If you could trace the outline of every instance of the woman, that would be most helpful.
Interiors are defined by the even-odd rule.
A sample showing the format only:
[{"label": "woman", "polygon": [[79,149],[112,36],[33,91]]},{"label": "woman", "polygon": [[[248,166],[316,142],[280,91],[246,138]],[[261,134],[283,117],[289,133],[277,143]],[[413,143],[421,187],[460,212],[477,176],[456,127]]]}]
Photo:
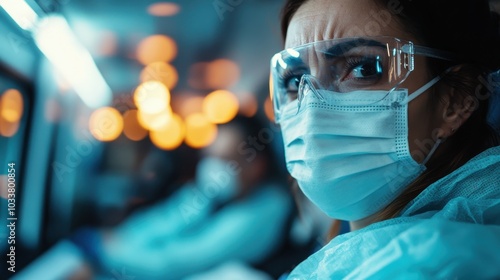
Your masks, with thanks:
[{"label": "woman", "polygon": [[489,10],[487,1],[473,0],[462,1],[362,0],[288,0],[285,5],[282,22],[285,50],[275,55],[271,62],[271,86],[276,118],[283,131],[287,168],[307,197],[332,218],[350,221],[351,232],[337,237],[297,267],[288,279],[393,279],[436,278],[443,279],[500,278],[500,151],[498,133],[493,129],[498,112],[500,71],[500,44],[497,19]]}]

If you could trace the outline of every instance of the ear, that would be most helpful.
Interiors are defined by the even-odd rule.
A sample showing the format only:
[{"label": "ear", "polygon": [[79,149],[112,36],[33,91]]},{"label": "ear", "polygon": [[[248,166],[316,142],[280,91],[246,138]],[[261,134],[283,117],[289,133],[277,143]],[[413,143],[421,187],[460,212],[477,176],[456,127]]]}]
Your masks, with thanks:
[{"label": "ear", "polygon": [[478,105],[478,101],[473,97],[469,95],[463,94],[458,93],[455,88],[448,88],[448,93],[443,97],[442,116],[442,120],[441,129],[439,133],[438,132],[438,137],[444,139],[450,137],[457,132],[460,128],[470,117]]}]

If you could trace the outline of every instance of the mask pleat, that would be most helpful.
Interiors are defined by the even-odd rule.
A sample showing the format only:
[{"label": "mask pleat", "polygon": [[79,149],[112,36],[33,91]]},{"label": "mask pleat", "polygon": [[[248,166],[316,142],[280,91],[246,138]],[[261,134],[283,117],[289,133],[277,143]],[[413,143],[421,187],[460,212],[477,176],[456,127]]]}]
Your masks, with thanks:
[{"label": "mask pleat", "polygon": [[[409,146],[405,136],[402,144],[401,132],[407,125],[406,108],[386,106],[379,102],[379,105],[359,106],[382,98],[395,99],[400,98],[401,92],[388,93],[379,91],[366,91],[350,96],[335,93],[330,95],[326,102],[321,102],[312,94],[303,97],[300,112],[293,114],[284,114],[281,122],[288,171],[298,182],[301,189],[317,206],[333,218],[352,220],[363,218],[378,211],[397,196],[408,183],[423,171],[424,167],[418,164],[409,155]],[[327,96],[324,91],[322,96]]]}]

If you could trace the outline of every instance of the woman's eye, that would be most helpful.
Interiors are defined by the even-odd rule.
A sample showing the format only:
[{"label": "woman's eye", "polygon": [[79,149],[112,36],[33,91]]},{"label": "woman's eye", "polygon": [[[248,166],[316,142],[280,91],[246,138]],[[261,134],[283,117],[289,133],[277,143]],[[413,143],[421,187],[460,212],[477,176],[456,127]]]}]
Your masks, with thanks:
[{"label": "woman's eye", "polygon": [[292,76],[294,77],[291,77],[286,80],[285,81],[285,87],[287,92],[290,93],[297,93],[299,88],[301,77],[296,76]]},{"label": "woman's eye", "polygon": [[307,70],[301,69],[294,69],[294,70],[284,74],[281,79],[281,84],[287,99],[289,102],[294,100],[297,99],[300,83],[303,75],[307,73]]},{"label": "woman's eye", "polygon": [[302,77],[305,75],[310,73],[310,70],[304,62],[300,61],[300,62],[289,63],[287,68],[279,75],[279,80],[280,88],[284,98],[289,102],[297,99],[299,89]]},{"label": "woman's eye", "polygon": [[348,62],[348,66],[349,70],[347,76],[344,78],[347,80],[353,79],[362,80],[380,79],[383,74],[383,67],[379,56],[374,58],[363,58]]}]

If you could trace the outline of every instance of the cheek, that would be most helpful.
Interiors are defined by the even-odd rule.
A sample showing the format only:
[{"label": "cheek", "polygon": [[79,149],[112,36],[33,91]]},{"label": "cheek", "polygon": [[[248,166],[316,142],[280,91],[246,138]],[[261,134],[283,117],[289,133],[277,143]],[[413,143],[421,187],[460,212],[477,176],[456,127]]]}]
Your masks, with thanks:
[{"label": "cheek", "polygon": [[424,93],[409,104],[408,109],[408,139],[411,156],[418,162],[422,162],[432,147],[433,143],[431,136],[430,127],[429,125],[431,117],[427,109],[428,103],[428,93]]},{"label": "cheek", "polygon": [[440,106],[432,103],[436,100],[430,96],[436,92],[429,90],[411,102],[408,107],[408,138],[410,153],[417,162],[422,162],[434,146],[437,140],[442,137],[443,132],[442,123],[442,116],[440,112],[444,109]]},{"label": "cheek", "polygon": [[[430,124],[433,117],[429,108],[429,98],[432,93],[432,90],[428,90],[409,103],[408,108],[408,140],[411,154],[417,162],[422,162],[432,147],[433,143],[432,141]],[[421,60],[416,60],[415,71],[410,74],[410,75],[403,85],[408,91],[410,95],[427,83],[430,79],[428,76],[425,63]]]},{"label": "cheek", "polygon": [[[435,142],[436,128],[436,114],[433,110],[431,95],[434,93],[434,86],[409,103],[408,108],[408,140],[411,154],[417,162],[422,162],[432,148]],[[415,71],[411,73],[407,80],[403,83],[403,87],[408,89],[410,95],[428,82],[433,79],[427,70],[427,62],[421,57],[417,57],[415,63]]]}]

